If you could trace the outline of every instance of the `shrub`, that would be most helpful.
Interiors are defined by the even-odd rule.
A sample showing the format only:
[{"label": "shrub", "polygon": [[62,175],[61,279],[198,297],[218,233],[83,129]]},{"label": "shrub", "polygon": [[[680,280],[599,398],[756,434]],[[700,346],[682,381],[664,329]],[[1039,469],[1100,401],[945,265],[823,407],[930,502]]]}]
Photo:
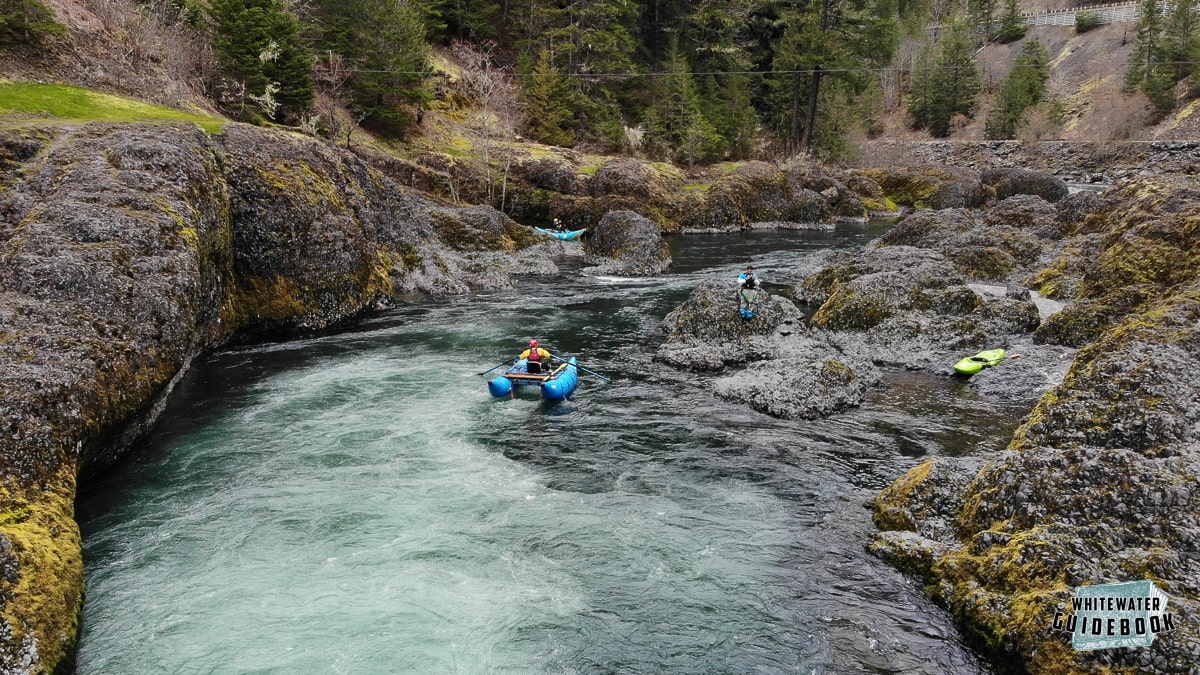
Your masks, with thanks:
[{"label": "shrub", "polygon": [[18,43],[35,43],[48,36],[66,34],[66,27],[56,21],[53,11],[37,0],[0,0],[0,45]]},{"label": "shrub", "polygon": [[1076,13],[1075,20],[1075,32],[1081,34],[1087,32],[1101,25],[1101,16],[1099,12],[1095,11],[1081,11]]}]

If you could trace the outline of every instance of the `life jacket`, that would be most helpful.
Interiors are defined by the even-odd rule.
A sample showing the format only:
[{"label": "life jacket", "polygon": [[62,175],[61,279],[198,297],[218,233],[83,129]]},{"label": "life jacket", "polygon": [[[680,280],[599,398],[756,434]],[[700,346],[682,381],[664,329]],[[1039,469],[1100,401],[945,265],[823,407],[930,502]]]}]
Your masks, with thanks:
[{"label": "life jacket", "polygon": [[744,288],[748,289],[752,289],[756,288],[756,278],[753,276],[747,276],[744,283]]},{"label": "life jacket", "polygon": [[541,349],[539,348],[532,348],[526,351],[530,352],[527,357],[527,361],[540,361],[542,357],[540,353]]}]

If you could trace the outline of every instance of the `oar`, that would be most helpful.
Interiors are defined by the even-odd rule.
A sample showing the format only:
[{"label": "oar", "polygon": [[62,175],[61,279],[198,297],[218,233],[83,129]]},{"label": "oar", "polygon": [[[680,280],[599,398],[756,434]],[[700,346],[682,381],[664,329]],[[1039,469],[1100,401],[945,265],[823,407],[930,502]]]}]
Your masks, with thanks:
[{"label": "oar", "polygon": [[511,359],[503,363],[497,365],[489,369],[479,373],[477,373],[478,376],[482,376],[499,368],[509,365],[514,361]]},{"label": "oar", "polygon": [[[606,377],[584,367],[576,363],[575,366],[581,370],[588,373],[593,375],[611,384],[612,380]],[[556,356],[552,355],[552,358],[554,358],[565,363],[569,363],[569,361]]]}]

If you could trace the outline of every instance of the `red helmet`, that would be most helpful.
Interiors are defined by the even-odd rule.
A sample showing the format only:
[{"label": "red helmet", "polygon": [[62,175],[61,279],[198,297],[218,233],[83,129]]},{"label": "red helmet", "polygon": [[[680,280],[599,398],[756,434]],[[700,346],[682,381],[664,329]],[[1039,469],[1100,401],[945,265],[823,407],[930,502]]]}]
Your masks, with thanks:
[{"label": "red helmet", "polygon": [[536,348],[538,345],[538,341],[535,339],[531,340],[530,339],[529,346],[532,348]]}]

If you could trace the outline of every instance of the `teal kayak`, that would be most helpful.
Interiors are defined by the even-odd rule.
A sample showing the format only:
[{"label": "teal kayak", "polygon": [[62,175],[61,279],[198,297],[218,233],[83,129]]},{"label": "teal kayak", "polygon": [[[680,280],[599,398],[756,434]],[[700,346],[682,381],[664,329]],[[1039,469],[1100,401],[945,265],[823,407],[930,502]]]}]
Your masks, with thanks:
[{"label": "teal kayak", "polygon": [[994,349],[981,352],[973,356],[962,359],[953,367],[957,373],[965,375],[972,375],[987,367],[995,366],[1005,358],[1005,350],[1001,349]]},{"label": "teal kayak", "polygon": [[586,229],[583,229],[571,231],[558,231],[537,227],[533,228],[541,233],[555,237],[561,240],[571,240],[578,239],[582,234],[586,232]]}]

